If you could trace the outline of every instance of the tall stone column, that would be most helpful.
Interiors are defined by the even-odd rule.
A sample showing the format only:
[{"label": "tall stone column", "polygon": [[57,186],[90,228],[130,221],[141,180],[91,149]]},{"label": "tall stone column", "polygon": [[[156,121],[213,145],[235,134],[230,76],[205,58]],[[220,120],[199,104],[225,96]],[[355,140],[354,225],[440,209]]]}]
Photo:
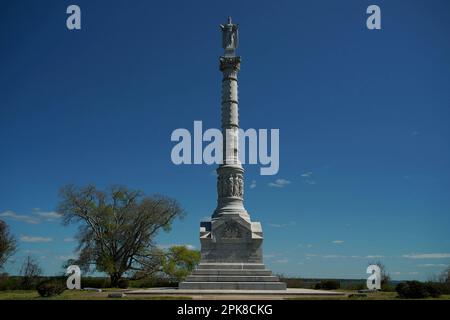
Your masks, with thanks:
[{"label": "tall stone column", "polygon": [[227,55],[220,57],[220,69],[223,74],[222,85],[221,108],[221,119],[222,133],[224,138],[223,145],[223,162],[217,170],[217,184],[218,204],[212,218],[216,219],[226,215],[238,215],[249,221],[250,218],[243,205],[244,185],[244,170],[239,160],[239,127],[238,104],[238,72],[240,68],[240,57],[232,55]]}]

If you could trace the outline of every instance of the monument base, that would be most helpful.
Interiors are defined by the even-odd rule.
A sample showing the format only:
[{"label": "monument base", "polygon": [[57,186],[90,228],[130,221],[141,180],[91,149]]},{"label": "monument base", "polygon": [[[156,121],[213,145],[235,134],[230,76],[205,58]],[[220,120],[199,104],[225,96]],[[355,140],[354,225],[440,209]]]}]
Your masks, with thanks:
[{"label": "monument base", "polygon": [[224,290],[286,290],[286,284],[279,281],[279,277],[272,275],[271,271],[266,269],[263,263],[262,250],[262,230],[260,222],[252,222],[248,219],[239,215],[226,214],[209,222],[202,222],[200,230],[201,252],[201,262],[193,273],[187,277],[185,281],[179,284],[179,289]]}]

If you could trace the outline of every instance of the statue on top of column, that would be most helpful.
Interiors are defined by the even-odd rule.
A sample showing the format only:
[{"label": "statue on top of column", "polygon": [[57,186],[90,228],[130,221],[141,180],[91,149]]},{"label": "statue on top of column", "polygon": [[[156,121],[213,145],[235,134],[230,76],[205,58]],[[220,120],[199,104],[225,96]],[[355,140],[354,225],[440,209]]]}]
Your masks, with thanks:
[{"label": "statue on top of column", "polygon": [[225,55],[228,56],[233,56],[235,55],[235,51],[238,46],[238,25],[232,23],[231,17],[228,17],[228,23],[224,25],[220,25],[222,32],[222,46],[225,50]]}]

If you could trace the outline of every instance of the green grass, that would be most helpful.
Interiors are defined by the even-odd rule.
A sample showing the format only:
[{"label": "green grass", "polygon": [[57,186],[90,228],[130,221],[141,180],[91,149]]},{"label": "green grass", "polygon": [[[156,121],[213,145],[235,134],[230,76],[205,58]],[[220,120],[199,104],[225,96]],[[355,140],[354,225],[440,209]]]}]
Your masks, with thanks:
[{"label": "green grass", "polygon": [[107,298],[107,293],[100,293],[88,291],[70,290],[64,291],[61,295],[47,298],[40,297],[36,290],[9,290],[5,291],[0,291],[0,300],[76,300],[99,299],[103,299]]},{"label": "green grass", "polygon": [[188,300],[193,298],[186,296],[148,296],[140,295],[126,296],[122,298],[108,298],[108,293],[118,290],[111,289],[107,289],[102,292],[87,291],[77,290],[66,290],[60,295],[46,298],[40,297],[36,290],[16,290],[0,291],[0,300]]},{"label": "green grass", "polygon": [[[367,293],[365,297],[350,297],[347,295],[357,294],[357,291],[343,290],[337,290],[335,291],[346,293],[346,296],[306,296],[290,297],[286,300],[396,300],[400,299],[396,292],[381,292]],[[443,295],[439,298],[427,298],[423,300],[450,300],[450,295]]]},{"label": "green grass", "polygon": [[[145,295],[131,295],[120,298],[108,298],[108,293],[116,291],[119,289],[107,289],[102,292],[71,290],[64,291],[61,295],[48,298],[40,297],[38,293],[34,290],[18,290],[0,291],[0,300],[189,300],[193,298],[189,296],[161,295],[163,296]],[[399,299],[396,292],[377,292],[373,293],[367,293],[367,297],[348,297],[347,295],[343,296],[309,296],[287,297],[286,300],[395,300]],[[439,298],[428,298],[425,300],[450,300],[450,295],[443,295]],[[353,294],[357,293],[356,291],[344,290],[337,290],[347,294]],[[228,297],[224,296],[225,300]]]}]

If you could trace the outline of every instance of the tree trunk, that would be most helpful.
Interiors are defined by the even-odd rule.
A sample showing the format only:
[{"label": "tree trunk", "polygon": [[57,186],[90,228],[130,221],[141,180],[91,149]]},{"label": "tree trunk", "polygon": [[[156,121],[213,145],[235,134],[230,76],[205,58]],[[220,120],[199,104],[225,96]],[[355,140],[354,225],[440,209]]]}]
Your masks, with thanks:
[{"label": "tree trunk", "polygon": [[118,286],[119,281],[121,278],[121,274],[119,273],[112,273],[111,275],[110,273],[110,277],[111,287],[113,288],[117,288]]}]

